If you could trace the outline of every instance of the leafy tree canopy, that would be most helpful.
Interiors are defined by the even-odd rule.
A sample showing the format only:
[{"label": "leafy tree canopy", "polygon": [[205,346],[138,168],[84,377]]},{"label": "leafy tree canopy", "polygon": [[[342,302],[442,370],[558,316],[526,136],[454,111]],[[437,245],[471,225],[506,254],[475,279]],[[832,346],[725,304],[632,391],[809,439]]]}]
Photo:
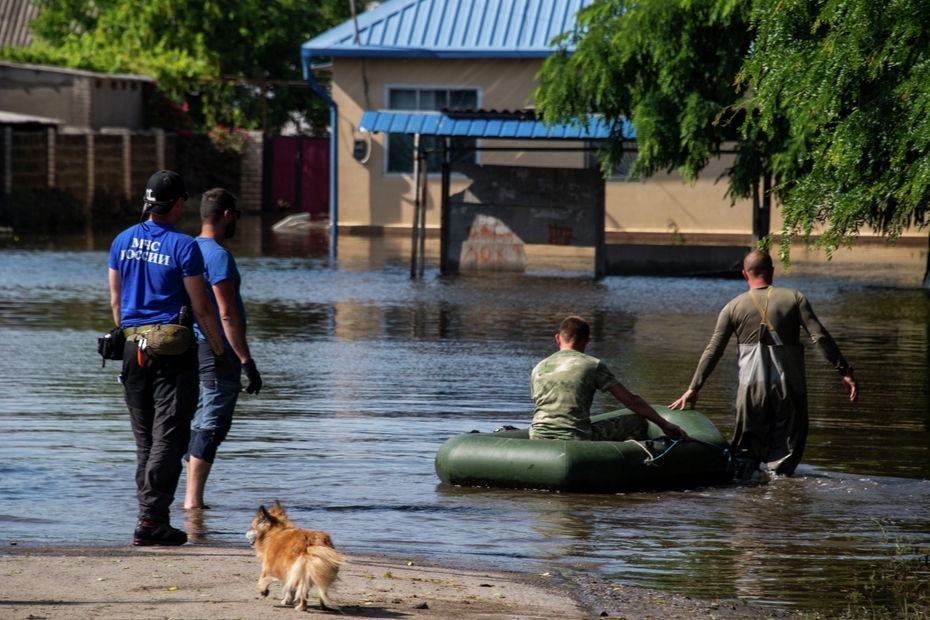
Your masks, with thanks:
[{"label": "leafy tree canopy", "polygon": [[564,122],[596,112],[613,122],[614,132],[601,151],[605,171],[611,170],[623,154],[622,118],[629,118],[635,128],[639,157],[631,172],[642,177],[677,168],[692,181],[721,146],[733,139],[739,151],[728,174],[732,198],[751,197],[761,177],[772,182],[770,194],[783,202],[783,255],[786,260],[790,235],[822,232],[819,242],[829,251],[854,239],[864,227],[895,237],[909,224],[924,224],[930,197],[930,39],[921,19],[930,13],[930,0],[893,0],[890,5],[861,0],[640,0],[597,0],[578,14],[577,29],[557,40],[562,49],[547,60],[540,73],[536,100],[548,122]]},{"label": "leafy tree canopy", "polygon": [[808,236],[822,225],[820,244],[830,250],[854,239],[862,229],[871,229],[895,239],[909,225],[924,225],[930,203],[930,29],[925,28],[930,0],[892,0],[883,4],[864,0],[754,0],[752,19],[756,40],[739,78],[751,94],[748,102],[757,112],[746,123],[747,131],[766,131],[775,125],[787,123],[792,141],[771,160],[772,169],[782,182],[775,187],[783,204],[785,232]]},{"label": "leafy tree canopy", "polygon": [[[288,121],[291,111],[302,113],[319,128],[325,126],[324,107],[308,88],[269,84],[267,108],[263,110],[261,88],[256,82],[302,80],[299,44],[349,18],[349,4],[342,0],[152,0],[142,3],[131,0],[41,0],[39,17],[32,24],[37,42],[28,48],[6,48],[1,55],[14,61],[43,63],[104,72],[152,75],[157,80],[159,92],[169,105],[161,108],[164,124],[188,122],[192,129],[205,129],[221,124],[260,129],[266,113],[269,130],[275,130]],[[170,111],[184,110],[182,119],[172,119]]]},{"label": "leafy tree canopy", "polygon": [[623,140],[621,119],[630,118],[635,126],[639,155],[633,170],[647,177],[660,170],[680,168],[685,177],[693,180],[728,135],[727,127],[716,121],[721,112],[741,99],[733,84],[751,40],[746,25],[748,15],[718,10],[715,0],[649,0],[598,0],[577,14],[577,29],[560,37],[561,49],[544,63],[535,100],[549,122],[569,122],[595,111],[613,123],[613,131],[602,152],[606,172],[620,161]]}]

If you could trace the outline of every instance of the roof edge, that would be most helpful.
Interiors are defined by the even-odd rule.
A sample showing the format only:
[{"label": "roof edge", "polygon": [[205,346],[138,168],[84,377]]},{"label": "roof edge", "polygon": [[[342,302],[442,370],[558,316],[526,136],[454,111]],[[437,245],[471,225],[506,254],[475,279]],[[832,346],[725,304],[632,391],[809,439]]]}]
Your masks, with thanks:
[{"label": "roof edge", "polygon": [[[589,116],[571,123],[549,125],[538,119],[522,118],[519,113],[504,113],[493,111],[446,111],[442,112],[426,111],[383,110],[379,111],[364,111],[357,128],[361,133],[396,133],[500,139],[589,140],[610,139],[613,125],[596,116]],[[620,130],[625,134],[633,134],[631,125],[626,120]]]},{"label": "roof edge", "polygon": [[85,77],[128,80],[155,83],[156,79],[150,76],[131,74],[102,73],[82,69],[78,69],[53,65],[49,65],[26,63],[20,63],[0,60],[0,67],[55,73],[61,73],[71,75],[77,75]]},{"label": "roof edge", "polygon": [[410,59],[470,59],[481,58],[504,59],[545,59],[552,55],[558,48],[531,50],[479,50],[464,48],[457,49],[373,47],[365,46],[351,49],[303,48],[302,57],[305,62],[309,62],[314,58],[387,58]]}]

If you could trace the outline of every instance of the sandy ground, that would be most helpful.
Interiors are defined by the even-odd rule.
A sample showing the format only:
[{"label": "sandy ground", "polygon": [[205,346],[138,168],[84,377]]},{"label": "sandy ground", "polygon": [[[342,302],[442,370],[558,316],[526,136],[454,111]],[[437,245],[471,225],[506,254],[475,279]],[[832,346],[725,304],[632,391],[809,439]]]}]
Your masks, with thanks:
[{"label": "sandy ground", "polygon": [[[0,618],[16,620],[105,619],[255,619],[304,617],[302,613],[280,605],[281,588],[275,583],[267,600],[254,591],[260,566],[251,549],[186,546],[173,548],[124,548],[52,549],[9,547],[0,559]],[[585,578],[568,581],[557,575],[529,575],[456,569],[434,565],[427,561],[368,556],[349,556],[333,598],[342,605],[341,613],[321,611],[316,602],[307,613],[317,617],[344,616],[364,618],[471,619],[578,619],[609,617],[646,620],[704,618],[711,620],[763,620],[791,615],[746,606],[734,601],[705,601],[639,588],[620,586],[604,580]]]}]

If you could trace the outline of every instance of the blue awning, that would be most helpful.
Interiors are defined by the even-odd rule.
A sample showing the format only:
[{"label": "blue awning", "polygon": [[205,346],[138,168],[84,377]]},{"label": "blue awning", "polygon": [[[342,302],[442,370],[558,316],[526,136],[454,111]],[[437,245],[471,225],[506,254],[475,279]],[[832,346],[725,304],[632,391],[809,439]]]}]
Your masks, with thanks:
[{"label": "blue awning", "polygon": [[[610,126],[599,118],[591,116],[586,127],[580,124],[553,125],[549,126],[534,118],[517,115],[489,115],[427,112],[383,111],[365,111],[358,127],[359,132],[416,134],[437,136],[512,139],[532,140],[536,139],[585,140],[601,140],[610,137]],[[622,136],[633,140],[632,127],[628,121],[623,121]]]}]

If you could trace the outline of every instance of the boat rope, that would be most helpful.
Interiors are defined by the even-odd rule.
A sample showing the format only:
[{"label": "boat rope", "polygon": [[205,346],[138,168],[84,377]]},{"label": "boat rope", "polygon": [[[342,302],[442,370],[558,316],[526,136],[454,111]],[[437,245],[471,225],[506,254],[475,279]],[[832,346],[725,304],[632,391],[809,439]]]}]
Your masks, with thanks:
[{"label": "boat rope", "polygon": [[[636,445],[643,449],[647,456],[642,463],[642,465],[647,466],[654,466],[654,462],[657,457],[653,457],[652,453],[641,443],[638,441],[633,439],[629,439],[625,441]],[[669,448],[662,453],[663,454],[668,451]]]},{"label": "boat rope", "polygon": [[[635,444],[642,448],[647,454],[647,458],[643,460],[642,465],[654,467],[658,465],[654,463],[667,454],[677,445],[685,441],[684,439],[678,438],[673,440],[669,446],[659,454],[654,456],[643,444],[638,441],[631,439],[627,441]],[[711,447],[720,451],[727,459],[726,473],[730,471],[733,461],[733,455],[729,447],[721,448],[714,444],[691,437],[690,441]]]}]

